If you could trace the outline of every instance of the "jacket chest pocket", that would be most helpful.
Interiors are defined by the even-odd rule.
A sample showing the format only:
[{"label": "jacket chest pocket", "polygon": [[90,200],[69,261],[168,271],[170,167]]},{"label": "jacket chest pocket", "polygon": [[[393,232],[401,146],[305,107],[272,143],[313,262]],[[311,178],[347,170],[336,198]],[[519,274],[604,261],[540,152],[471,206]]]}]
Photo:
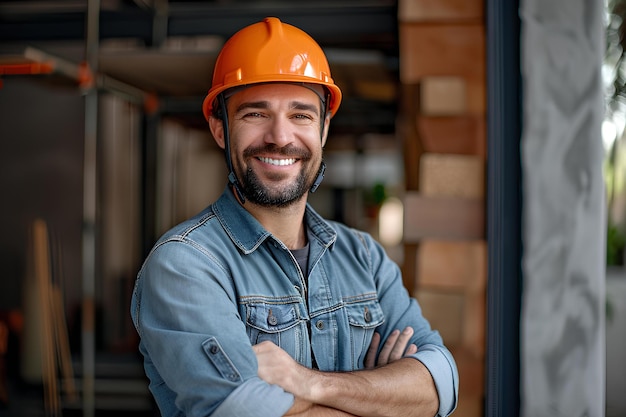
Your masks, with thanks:
[{"label": "jacket chest pocket", "polygon": [[306,320],[301,317],[298,303],[281,304],[265,303],[247,303],[245,307],[246,326],[249,338],[252,345],[260,343],[264,341],[270,341],[280,347],[288,353],[297,361],[301,363],[306,360],[305,347],[308,346],[308,340],[306,328]]},{"label": "jacket chest pocket", "polygon": [[353,369],[358,369],[363,368],[364,359],[372,339],[375,329],[379,326],[384,323],[384,314],[380,305],[377,300],[369,300],[360,302],[348,304],[345,308],[350,329],[350,339],[353,365]]}]

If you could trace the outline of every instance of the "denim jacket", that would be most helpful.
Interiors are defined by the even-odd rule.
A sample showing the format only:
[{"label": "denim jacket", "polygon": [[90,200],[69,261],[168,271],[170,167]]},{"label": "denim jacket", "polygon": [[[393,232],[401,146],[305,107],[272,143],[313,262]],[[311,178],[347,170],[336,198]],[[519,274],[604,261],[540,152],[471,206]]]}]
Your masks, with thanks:
[{"label": "denim jacket", "polygon": [[365,356],[376,329],[385,341],[393,330],[411,326],[415,331],[411,342],[418,346],[418,352],[413,356],[427,367],[434,378],[440,401],[439,415],[446,416],[456,408],[458,389],[458,372],[454,361],[439,335],[422,315],[419,305],[404,289],[398,266],[386,256],[384,249],[370,236],[337,223],[324,220],[308,205],[305,216],[310,248],[307,274],[303,274],[292,253],[237,202],[229,190],[225,190],[220,199],[199,214],[168,231],[155,245],[138,274],[132,298],[131,315],[140,339],[139,348],[144,357],[144,369],[150,381],[149,387],[163,416],[281,416],[293,405],[293,395],[274,385],[267,384],[257,376],[257,362],[251,346],[265,340],[270,340],[290,354],[298,362],[308,367],[315,365],[322,371],[347,371],[363,369]]}]

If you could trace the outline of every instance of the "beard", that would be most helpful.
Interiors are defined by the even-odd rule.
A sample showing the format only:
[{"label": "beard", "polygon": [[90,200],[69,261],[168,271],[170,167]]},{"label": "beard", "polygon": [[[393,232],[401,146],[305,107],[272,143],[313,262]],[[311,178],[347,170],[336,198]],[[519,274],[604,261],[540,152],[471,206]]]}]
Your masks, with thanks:
[{"label": "beard", "polygon": [[294,157],[299,159],[302,166],[295,180],[285,186],[278,188],[265,185],[253,169],[249,167],[244,171],[239,164],[237,175],[241,180],[241,188],[246,199],[252,203],[265,207],[276,207],[280,208],[287,207],[300,200],[309,190],[313,184],[321,165],[321,158],[316,162],[312,159],[312,155],[308,150],[297,149],[290,146],[283,148],[278,148],[274,145],[269,145],[264,147],[246,149],[243,154],[243,159],[254,158],[254,155],[263,151],[278,154],[287,157]]}]

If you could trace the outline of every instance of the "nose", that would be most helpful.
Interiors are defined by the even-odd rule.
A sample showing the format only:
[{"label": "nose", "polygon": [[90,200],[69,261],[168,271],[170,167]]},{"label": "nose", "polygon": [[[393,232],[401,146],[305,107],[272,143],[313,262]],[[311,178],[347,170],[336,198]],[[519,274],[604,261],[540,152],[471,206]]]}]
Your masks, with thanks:
[{"label": "nose", "polygon": [[271,120],[269,128],[265,135],[264,139],[266,143],[270,143],[274,144],[279,147],[283,147],[294,141],[293,140],[293,132],[291,131],[292,127],[288,120],[283,117],[275,117]]}]

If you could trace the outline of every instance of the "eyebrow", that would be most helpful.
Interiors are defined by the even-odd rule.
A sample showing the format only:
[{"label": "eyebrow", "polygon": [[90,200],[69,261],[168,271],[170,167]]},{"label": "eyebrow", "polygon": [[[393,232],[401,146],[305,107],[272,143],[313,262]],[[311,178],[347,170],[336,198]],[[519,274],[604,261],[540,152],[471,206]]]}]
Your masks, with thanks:
[{"label": "eyebrow", "polygon": [[235,110],[236,114],[242,110],[248,108],[261,109],[265,109],[269,108],[269,102],[265,101],[259,101],[255,102],[244,102],[239,104]]},{"label": "eyebrow", "polygon": [[[269,109],[270,105],[268,101],[256,101],[252,102],[244,102],[239,104],[235,110],[235,114],[245,109]],[[299,101],[294,101],[290,103],[290,108],[293,109],[313,112],[317,115],[319,115],[319,107],[315,105]]]},{"label": "eyebrow", "polygon": [[298,102],[299,101],[295,101],[291,103],[291,108],[294,109],[306,111],[309,111],[316,114],[317,115],[319,115],[319,106],[308,103]]}]

